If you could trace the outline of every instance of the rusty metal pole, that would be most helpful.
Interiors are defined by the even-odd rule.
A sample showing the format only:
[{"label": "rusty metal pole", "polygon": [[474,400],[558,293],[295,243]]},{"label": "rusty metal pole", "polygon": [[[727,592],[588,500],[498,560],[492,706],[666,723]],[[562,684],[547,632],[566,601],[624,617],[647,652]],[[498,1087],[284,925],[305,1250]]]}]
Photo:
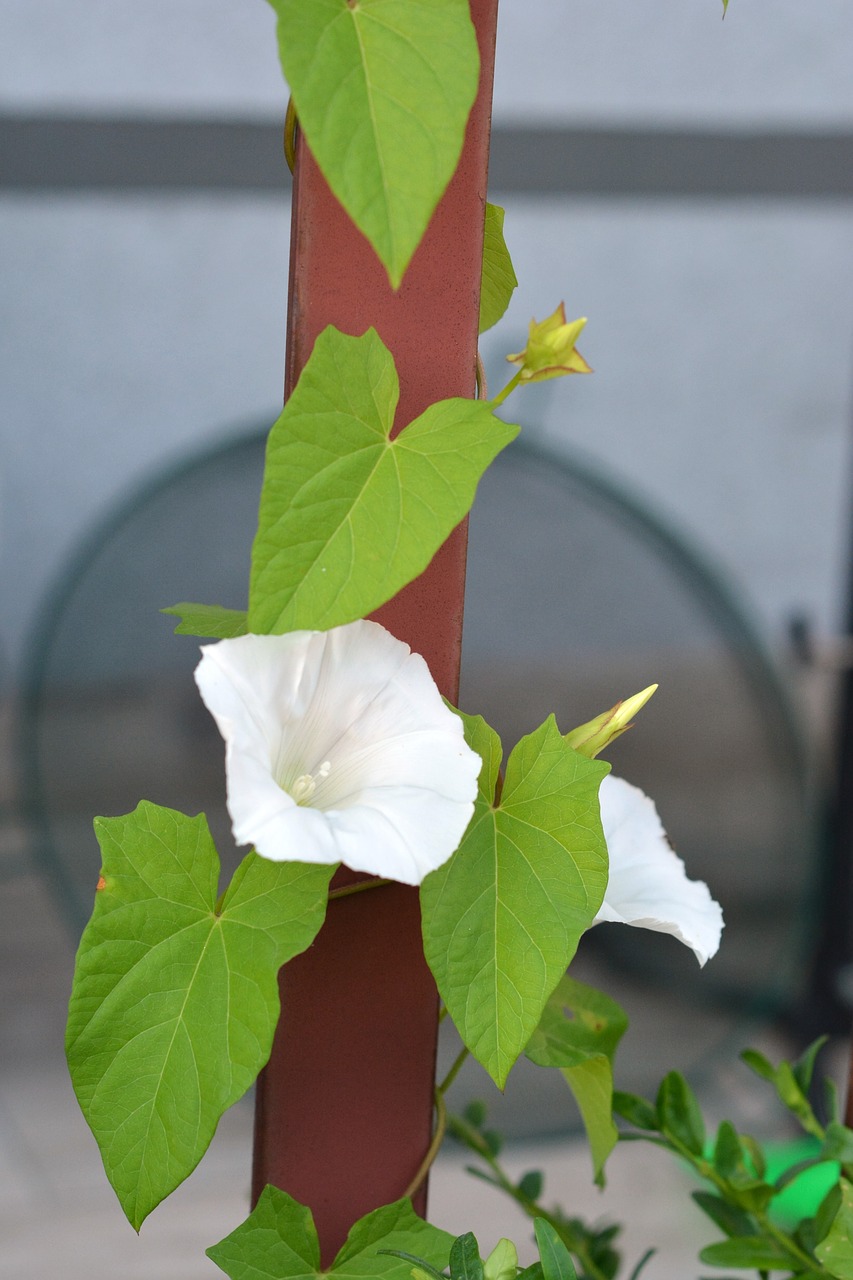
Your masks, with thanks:
[{"label": "rusty metal pole", "polygon": [[[289,964],[282,978],[282,1014],[270,1061],[257,1086],[253,1197],[271,1182],[313,1208],[325,1261],[331,1260],[353,1222],[374,1208],[400,1198],[421,1163],[431,1136],[437,1025],[437,993],[423,958],[417,890],[395,885],[334,901],[313,948]],[[357,336],[373,325],[393,354],[402,386],[395,426],[399,430],[437,399],[473,395],[497,7],[497,0],[471,0],[480,49],[482,75],[459,166],[396,295],[373,252],[331,194],[303,140],[299,142],[294,186],[285,392],[289,395],[320,331],[329,324]],[[424,656],[442,692],[455,701],[459,675],[467,530],[460,525],[419,579],[373,616]],[[425,1212],[425,1187],[416,1198],[416,1209]]]}]

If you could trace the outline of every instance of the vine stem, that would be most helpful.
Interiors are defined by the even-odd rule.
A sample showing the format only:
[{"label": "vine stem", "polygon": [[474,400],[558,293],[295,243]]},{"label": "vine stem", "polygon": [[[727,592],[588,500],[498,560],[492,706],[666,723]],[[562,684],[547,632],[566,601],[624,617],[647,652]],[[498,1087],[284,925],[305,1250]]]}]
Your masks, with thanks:
[{"label": "vine stem", "polygon": [[385,878],[374,878],[369,880],[361,881],[330,890],[328,895],[329,901],[340,899],[373,889],[380,888],[395,882]]},{"label": "vine stem", "polygon": [[447,1110],[444,1096],[470,1053],[467,1047],[463,1046],[444,1079],[435,1089],[436,1125],[430,1145],[414,1177],[404,1193],[408,1197],[412,1197],[420,1187],[436,1159],[446,1133],[447,1123]]},{"label": "vine stem", "polygon": [[404,1196],[411,1198],[418,1190],[427,1176],[436,1158],[445,1136],[447,1124],[447,1107],[440,1087],[435,1090],[436,1124],[430,1145],[414,1177],[404,1192]]},{"label": "vine stem", "polygon": [[456,1078],[461,1068],[466,1060],[470,1055],[469,1049],[465,1046],[463,1046],[450,1068],[443,1081],[437,1086],[437,1092],[443,1096]]}]

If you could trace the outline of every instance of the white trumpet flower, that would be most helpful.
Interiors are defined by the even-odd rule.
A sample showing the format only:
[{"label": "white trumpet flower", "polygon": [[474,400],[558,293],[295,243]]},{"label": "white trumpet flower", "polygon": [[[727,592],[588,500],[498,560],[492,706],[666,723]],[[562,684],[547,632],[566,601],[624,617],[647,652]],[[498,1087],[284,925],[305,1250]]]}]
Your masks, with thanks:
[{"label": "white trumpet flower", "polygon": [[226,743],[227,803],[237,843],[254,845],[258,854],[271,860],[331,864],[341,862],[353,869],[415,885],[454,853],[472,816],[481,760],[465,743],[461,719],[445,706],[423,658],[374,622],[358,621],[324,632],[293,632],[282,635],[248,635],[204,647],[194,677]]},{"label": "white trumpet flower", "polygon": [[619,778],[608,776],[603,779],[599,793],[602,823],[609,854],[609,879],[604,901],[594,923],[617,922],[671,934],[693,950],[700,966],[718,951],[723,925],[722,911],[704,882],[688,880],[683,862],[672,850],[654,804],[640,789]]}]

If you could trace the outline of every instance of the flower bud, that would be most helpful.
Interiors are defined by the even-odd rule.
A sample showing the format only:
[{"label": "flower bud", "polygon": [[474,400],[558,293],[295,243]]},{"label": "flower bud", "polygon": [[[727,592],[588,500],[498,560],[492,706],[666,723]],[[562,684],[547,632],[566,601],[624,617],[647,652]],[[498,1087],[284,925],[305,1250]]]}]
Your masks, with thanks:
[{"label": "flower bud", "polygon": [[659,686],[654,684],[624,701],[617,702],[612,708],[566,734],[564,738],[568,745],[589,758],[594,758],[613,741],[632,726],[632,719],[649,700]]},{"label": "flower bud", "polygon": [[586,317],[566,323],[564,302],[560,304],[553,314],[541,322],[531,320],[527,345],[523,352],[506,356],[508,361],[521,366],[520,377],[522,382],[543,380],[572,373],[591,373],[591,368],[575,348],[575,344],[586,323]]}]

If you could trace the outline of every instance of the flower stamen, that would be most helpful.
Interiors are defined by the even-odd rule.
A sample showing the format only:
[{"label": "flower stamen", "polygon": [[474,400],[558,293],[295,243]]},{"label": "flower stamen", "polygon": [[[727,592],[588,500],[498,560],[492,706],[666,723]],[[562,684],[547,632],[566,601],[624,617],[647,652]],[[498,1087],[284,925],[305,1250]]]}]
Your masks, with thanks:
[{"label": "flower stamen", "polygon": [[331,770],[331,765],[330,761],[324,761],[314,775],[310,774],[300,775],[295,781],[290,789],[290,793],[294,801],[298,804],[308,803],[315,793],[318,782],[328,777]]}]

